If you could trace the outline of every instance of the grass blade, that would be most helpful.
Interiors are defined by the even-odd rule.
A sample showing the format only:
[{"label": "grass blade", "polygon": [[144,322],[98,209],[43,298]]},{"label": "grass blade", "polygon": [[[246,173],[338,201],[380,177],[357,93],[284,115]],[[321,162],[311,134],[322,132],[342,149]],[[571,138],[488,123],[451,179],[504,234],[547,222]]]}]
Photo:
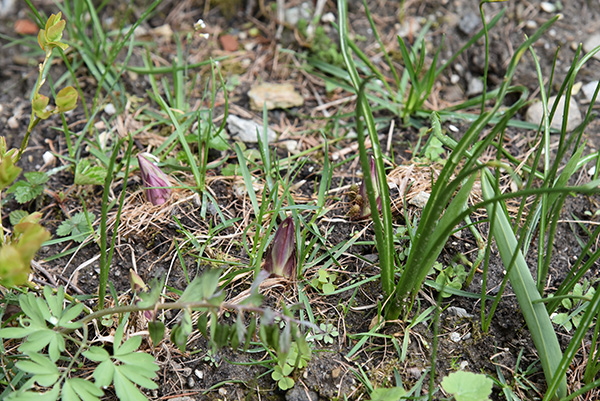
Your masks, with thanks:
[{"label": "grass blade", "polygon": [[[538,352],[545,376],[548,383],[556,383],[556,397],[565,397],[567,391],[565,374],[556,372],[562,357],[559,344],[546,308],[539,302],[541,298],[523,255],[517,247],[517,240],[512,229],[510,221],[505,211],[502,207],[493,208],[494,204],[487,204],[486,208],[490,215],[495,208],[496,213],[490,217],[494,221],[492,234],[496,241],[500,255],[507,271],[509,279],[518,301],[535,346]],[[482,188],[484,200],[490,200],[496,195],[493,185],[494,177],[488,169],[484,169],[482,175]],[[517,253],[514,262],[514,266],[510,266],[516,251]],[[554,378],[555,374],[560,374],[560,377]]]}]

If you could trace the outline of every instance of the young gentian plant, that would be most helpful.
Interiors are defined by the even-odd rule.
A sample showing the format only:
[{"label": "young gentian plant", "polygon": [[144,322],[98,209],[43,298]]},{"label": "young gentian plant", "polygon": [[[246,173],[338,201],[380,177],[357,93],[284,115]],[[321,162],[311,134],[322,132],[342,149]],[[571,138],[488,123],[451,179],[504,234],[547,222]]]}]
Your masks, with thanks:
[{"label": "young gentian plant", "polygon": [[292,217],[288,217],[279,226],[275,234],[273,242],[267,252],[263,269],[269,273],[290,278],[295,275],[297,262],[296,257],[296,247],[294,221]]},{"label": "young gentian plant", "polygon": [[168,199],[171,193],[171,191],[168,177],[153,163],[146,158],[149,157],[153,157],[147,153],[142,153],[137,155],[142,178],[142,180],[145,187],[144,191],[148,200],[155,206],[164,204]]}]

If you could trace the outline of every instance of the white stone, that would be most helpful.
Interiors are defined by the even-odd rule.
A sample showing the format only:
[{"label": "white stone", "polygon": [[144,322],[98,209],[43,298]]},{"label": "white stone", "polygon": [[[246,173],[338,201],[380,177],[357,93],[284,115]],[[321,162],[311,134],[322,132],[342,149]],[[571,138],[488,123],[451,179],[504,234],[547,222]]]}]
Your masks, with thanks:
[{"label": "white stone", "polygon": [[42,156],[44,163],[44,165],[54,165],[56,159],[55,155],[51,152],[50,151],[46,151]]},{"label": "white stone", "polygon": [[422,191],[418,193],[409,201],[410,204],[415,206],[421,209],[423,209],[427,203],[430,197],[430,194],[426,192]]},{"label": "white stone", "polygon": [[[587,102],[591,102],[592,98],[599,83],[599,81],[592,81],[582,86],[581,90],[582,90],[584,96],[587,101]],[[596,99],[596,103],[600,103],[600,93],[599,95]]]},{"label": "white stone", "polygon": [[[587,53],[591,52],[594,49],[599,46],[600,46],[600,33],[595,33],[586,38],[583,42],[583,50]],[[593,57],[594,58],[598,60],[600,60],[600,51],[596,53],[595,53]]]},{"label": "white stone", "polygon": [[[568,112],[567,131],[571,131],[582,122],[582,116],[577,103],[573,97],[571,97]],[[543,107],[541,102],[538,102],[531,105],[526,112],[526,121],[539,125],[543,117]],[[559,100],[557,109],[554,117],[550,125],[554,129],[560,130],[562,125],[562,119],[565,101],[565,96],[562,96]],[[548,99],[548,112],[550,112],[557,99],[557,96],[553,96]]]},{"label": "white stone", "polygon": [[469,81],[468,83],[467,96],[474,96],[478,95],[482,93],[484,88],[484,85],[481,79],[477,77],[472,77]]},{"label": "white stone", "polygon": [[541,2],[540,7],[543,11],[549,13],[553,13],[557,10],[556,5],[550,2]]},{"label": "white stone", "polygon": [[456,343],[460,342],[461,340],[461,336],[460,334],[456,332],[451,332],[449,338],[450,336],[450,340]]},{"label": "white stone", "polygon": [[109,103],[104,107],[104,112],[109,115],[113,115],[116,113],[116,109],[114,105],[115,104]]},{"label": "white stone", "polygon": [[17,118],[15,116],[11,116],[8,120],[7,123],[9,128],[12,129],[16,129],[19,127],[19,123]]},{"label": "white stone", "polygon": [[303,19],[310,22],[313,9],[311,2],[304,2],[299,6],[286,9],[284,13],[285,21],[292,25],[297,25],[300,19]]},{"label": "white stone", "polygon": [[[252,143],[258,143],[257,132],[262,138],[263,132],[263,125],[250,120],[243,119],[235,115],[230,114],[227,119],[227,126],[230,135],[243,142]],[[267,127],[267,133],[268,141],[272,142],[276,140],[276,133],[271,129]]]}]

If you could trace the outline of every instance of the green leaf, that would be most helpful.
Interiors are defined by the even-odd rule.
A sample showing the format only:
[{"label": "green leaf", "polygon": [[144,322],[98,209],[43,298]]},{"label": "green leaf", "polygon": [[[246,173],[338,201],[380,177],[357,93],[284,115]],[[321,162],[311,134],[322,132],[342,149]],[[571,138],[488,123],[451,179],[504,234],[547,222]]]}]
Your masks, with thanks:
[{"label": "green leaf", "polygon": [[[157,389],[158,385],[150,379],[156,377],[156,373],[152,371],[146,371],[138,366],[130,365],[120,365],[116,366],[116,370],[123,374],[126,377],[134,383],[145,388],[150,389]],[[159,369],[157,365],[155,369]]]},{"label": "green leaf", "polygon": [[115,369],[114,374],[114,385],[116,393],[120,400],[137,401],[147,401],[147,399],[135,386],[126,376],[121,373],[119,369]]},{"label": "green leaf", "polygon": [[96,346],[91,346],[88,350],[83,352],[83,355],[87,358],[95,362],[103,362],[110,359],[110,355],[109,354],[104,348]]},{"label": "green leaf", "polygon": [[493,381],[482,374],[477,374],[470,372],[462,371],[458,371],[450,374],[443,379],[441,383],[442,386],[445,391],[453,395],[457,401],[487,401],[491,392],[493,384]]},{"label": "green leaf", "polygon": [[[522,251],[517,249],[518,243],[505,209],[501,203],[495,209],[492,204],[487,204],[486,208],[490,216],[495,220],[493,225],[494,229],[492,233],[497,245],[502,261],[506,268],[508,277],[539,355],[542,366],[547,383],[551,383],[557,368],[562,358],[561,349],[551,321],[545,306],[539,302],[541,298]],[[485,200],[493,199],[495,192],[493,184],[495,180],[492,174],[488,169],[483,169],[481,179],[483,196]],[[566,375],[562,375],[558,380],[560,384],[555,395],[560,398],[566,395],[567,391]]]},{"label": "green leaf", "polygon": [[210,299],[214,295],[216,290],[217,290],[221,271],[220,269],[213,269],[207,271],[201,275],[195,277],[193,281],[189,284],[179,300],[180,303],[189,302],[197,302]]},{"label": "green leaf", "polygon": [[127,340],[120,346],[114,351],[114,356],[126,355],[136,350],[140,346],[142,339],[142,337],[138,335],[131,337]]},{"label": "green leaf", "polygon": [[192,330],[192,324],[190,314],[188,310],[185,310],[182,317],[181,321],[172,329],[171,334],[171,341],[179,348],[181,352],[184,352],[189,334],[191,334]]},{"label": "green leaf", "polygon": [[112,383],[115,372],[115,367],[111,360],[107,359],[99,364],[95,369],[93,375],[96,385],[102,388],[107,387]]},{"label": "green leaf", "polygon": [[115,355],[114,358],[126,364],[135,365],[139,367],[140,369],[155,372],[158,368],[156,364],[152,355],[142,352],[134,352],[122,355]]},{"label": "green leaf", "polygon": [[78,97],[78,93],[73,87],[69,86],[64,88],[58,92],[55,98],[55,103],[57,107],[57,111],[61,112],[66,112],[72,110],[76,107]]},{"label": "green leaf", "polygon": [[150,321],[148,324],[148,328],[152,342],[155,348],[160,342],[161,342],[164,337],[165,331],[165,326],[163,322],[161,321]]},{"label": "green leaf", "polygon": [[33,380],[37,382],[40,386],[49,387],[53,385],[59,379],[59,371],[56,365],[48,358],[40,354],[32,353],[29,356],[32,360],[25,360],[17,362],[16,365],[20,370],[33,374]]},{"label": "green leaf", "polygon": [[77,185],[103,185],[106,177],[107,172],[105,168],[101,166],[92,166],[89,159],[81,159],[76,165],[75,170],[75,174],[74,183]]},{"label": "green leaf", "polygon": [[56,234],[59,236],[63,236],[73,235],[73,240],[79,242],[83,242],[93,231],[88,222],[92,223],[95,219],[95,215],[90,212],[78,212],[68,220],[63,221],[57,229]]},{"label": "green leaf", "polygon": [[19,209],[20,210],[16,210],[12,211],[9,215],[9,218],[10,224],[14,226],[14,225],[18,224],[21,220],[29,215],[29,213],[23,210]]},{"label": "green leaf", "polygon": [[406,391],[401,387],[394,387],[390,388],[377,388],[371,393],[370,397],[371,397],[370,401],[395,401],[400,400],[400,398],[406,395]]},{"label": "green leaf", "polygon": [[65,381],[65,385],[62,387],[64,392],[64,386],[69,385],[71,389],[75,391],[82,401],[99,401],[99,397],[103,396],[103,391],[94,384],[89,381],[79,378],[70,378]]},{"label": "green leaf", "polygon": [[8,328],[0,329],[0,338],[7,339],[22,338],[26,336],[32,332],[29,328],[15,327],[10,327]]}]

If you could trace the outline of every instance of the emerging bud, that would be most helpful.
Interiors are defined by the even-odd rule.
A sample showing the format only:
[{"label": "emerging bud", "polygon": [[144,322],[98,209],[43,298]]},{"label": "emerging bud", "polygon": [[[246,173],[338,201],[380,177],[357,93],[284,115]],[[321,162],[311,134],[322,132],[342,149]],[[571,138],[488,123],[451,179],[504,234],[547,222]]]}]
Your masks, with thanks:
[{"label": "emerging bud", "polygon": [[131,268],[129,274],[130,272],[129,278],[132,291],[137,293],[148,290],[147,289],[147,287],[145,283],[141,277],[132,269]]},{"label": "emerging bud", "polygon": [[[357,217],[361,219],[371,216],[371,211],[370,204],[367,192],[367,188],[366,183],[364,177],[357,197],[360,200],[356,203],[361,207],[360,215]],[[374,188],[377,205],[377,208],[380,212],[381,208],[381,194],[379,188],[379,184],[377,172],[375,162],[371,156],[370,161],[370,170],[371,180]]]},{"label": "emerging bud", "polygon": [[167,201],[171,193],[171,191],[168,177],[153,163],[149,161],[146,157],[153,157],[145,152],[137,155],[142,178],[143,183],[146,187],[144,191],[148,200],[155,206],[163,204]]},{"label": "emerging bud", "polygon": [[296,266],[297,262],[296,257],[295,229],[292,217],[288,217],[281,223],[276,232],[272,243],[266,255],[264,269],[269,273],[290,278],[295,276],[296,270]]},{"label": "emerging bud", "polygon": [[69,47],[67,44],[60,42],[61,41],[66,23],[63,19],[60,11],[57,15],[52,14],[45,25],[45,29],[41,29],[38,34],[38,42],[41,48],[45,51],[49,48],[50,50],[54,47],[59,47],[64,50]]}]

